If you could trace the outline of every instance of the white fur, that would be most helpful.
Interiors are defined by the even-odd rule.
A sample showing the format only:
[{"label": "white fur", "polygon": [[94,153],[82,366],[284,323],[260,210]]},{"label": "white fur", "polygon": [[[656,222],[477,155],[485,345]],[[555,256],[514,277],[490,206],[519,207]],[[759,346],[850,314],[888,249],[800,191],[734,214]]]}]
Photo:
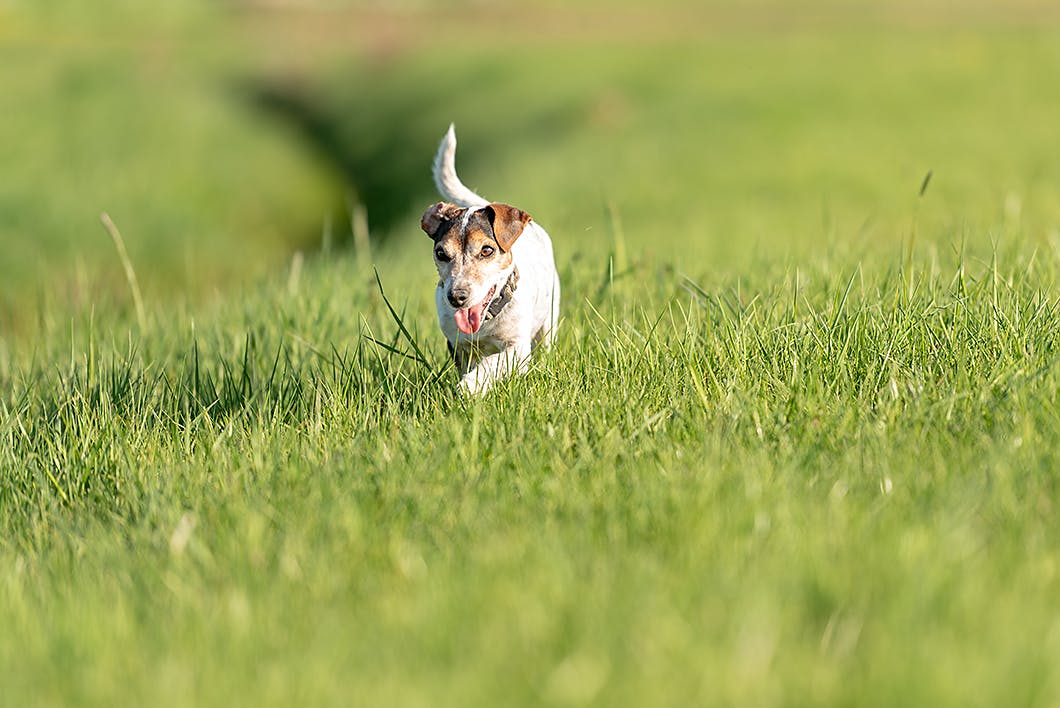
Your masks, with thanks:
[{"label": "white fur", "polygon": [[[468,372],[462,376],[459,387],[464,392],[475,394],[484,392],[497,380],[511,373],[524,371],[532,350],[541,344],[547,350],[553,341],[559,316],[560,284],[554,260],[551,240],[544,228],[531,219],[512,246],[513,267],[518,270],[519,281],[511,300],[496,317],[483,322],[478,332],[470,336],[460,332],[454,318],[455,309],[448,301],[444,284],[440,284],[436,292],[436,305],[441,329],[453,348],[468,358]],[[488,201],[470,190],[457,177],[455,166],[456,132],[452,124],[440,144],[433,166],[434,180],[443,198],[471,211],[489,205]],[[472,299],[485,297],[491,286],[496,285],[498,295],[511,272],[509,268],[497,281],[474,284]],[[465,215],[464,228],[469,217]]]},{"label": "white fur", "polygon": [[465,186],[457,176],[455,168],[455,154],[457,143],[455,133],[455,125],[451,124],[440,144],[433,163],[433,174],[435,183],[438,190],[447,200],[459,206],[472,208],[486,206],[489,202]]}]

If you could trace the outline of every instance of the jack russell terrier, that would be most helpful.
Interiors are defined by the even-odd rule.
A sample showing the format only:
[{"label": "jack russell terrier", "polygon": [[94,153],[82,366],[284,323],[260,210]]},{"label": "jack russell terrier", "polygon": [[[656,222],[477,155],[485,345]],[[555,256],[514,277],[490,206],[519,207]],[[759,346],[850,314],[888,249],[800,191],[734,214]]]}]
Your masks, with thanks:
[{"label": "jack russell terrier", "polygon": [[459,390],[472,394],[483,393],[496,381],[511,373],[524,371],[532,349],[551,346],[558,320],[560,288],[550,237],[527,213],[506,204],[490,202],[467,188],[457,176],[455,166],[456,137],[452,124],[441,142],[433,164],[434,182],[446,202],[437,203],[425,211],[420,226],[434,242],[433,257],[440,277],[435,296],[439,322],[460,376]]}]

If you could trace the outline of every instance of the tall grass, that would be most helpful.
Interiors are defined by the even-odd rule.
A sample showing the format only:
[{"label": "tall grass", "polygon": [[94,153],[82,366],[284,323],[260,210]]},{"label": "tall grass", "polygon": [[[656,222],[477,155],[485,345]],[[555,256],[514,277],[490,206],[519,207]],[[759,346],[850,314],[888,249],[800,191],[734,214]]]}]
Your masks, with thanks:
[{"label": "tall grass", "polygon": [[[4,620],[20,643],[2,642],[15,696],[175,702],[223,701],[230,686],[245,701],[333,700],[353,694],[377,701],[466,703],[565,701],[953,702],[1010,700],[1015,689],[1033,703],[1055,690],[1049,668],[1057,657],[1048,622],[1056,589],[1054,513],[1058,309],[1051,285],[1059,264],[1009,253],[976,265],[954,257],[946,268],[915,259],[841,276],[775,263],[749,282],[700,283],[662,266],[642,264],[595,299],[570,304],[558,349],[483,401],[458,398],[426,311],[402,315],[428,361],[402,356],[398,328],[370,288],[347,284],[364,268],[344,263],[311,267],[301,296],[265,294],[208,327],[153,321],[147,332],[113,343],[94,330],[74,335],[73,356],[5,367],[0,502],[4,510]],[[159,690],[156,671],[172,671],[177,694]],[[340,303],[355,303],[366,319],[357,327]],[[108,668],[70,672],[69,659]],[[270,681],[254,680],[270,655]],[[592,281],[582,276],[570,284],[583,293]],[[53,628],[29,632],[40,616]]]}]

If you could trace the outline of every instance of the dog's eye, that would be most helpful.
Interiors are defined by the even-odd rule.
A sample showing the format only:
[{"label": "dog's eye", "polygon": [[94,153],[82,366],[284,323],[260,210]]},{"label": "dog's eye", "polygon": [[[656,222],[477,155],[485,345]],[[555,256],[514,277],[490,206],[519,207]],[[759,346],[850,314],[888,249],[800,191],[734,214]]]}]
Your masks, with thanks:
[{"label": "dog's eye", "polygon": [[450,256],[446,252],[443,248],[436,248],[434,254],[436,259],[443,262],[447,262],[451,260]]},{"label": "dog's eye", "polygon": [[488,258],[494,254],[495,250],[493,247],[487,245],[482,248],[480,252],[480,256],[484,258]]}]

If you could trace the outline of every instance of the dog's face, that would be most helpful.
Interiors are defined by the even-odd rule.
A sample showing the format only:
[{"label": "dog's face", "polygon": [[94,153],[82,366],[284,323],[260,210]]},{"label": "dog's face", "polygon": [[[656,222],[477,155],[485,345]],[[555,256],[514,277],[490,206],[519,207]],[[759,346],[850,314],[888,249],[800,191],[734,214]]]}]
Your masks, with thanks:
[{"label": "dog's face", "polygon": [[466,334],[476,333],[484,320],[484,314],[490,303],[500,292],[513,267],[512,246],[531,219],[528,214],[512,206],[496,203],[470,210],[440,201],[426,211],[420,226],[434,242],[434,258],[446,302],[451,306],[458,328]]}]

